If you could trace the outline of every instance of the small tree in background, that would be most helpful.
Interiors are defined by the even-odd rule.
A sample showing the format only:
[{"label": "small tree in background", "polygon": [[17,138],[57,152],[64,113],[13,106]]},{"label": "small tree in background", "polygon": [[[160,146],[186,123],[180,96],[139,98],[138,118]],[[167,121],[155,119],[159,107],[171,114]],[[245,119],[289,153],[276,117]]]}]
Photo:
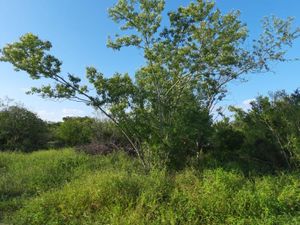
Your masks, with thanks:
[{"label": "small tree in background", "polygon": [[93,131],[92,126],[94,122],[94,120],[88,117],[65,117],[64,119],[63,117],[63,122],[59,125],[55,131],[56,138],[64,143],[65,145],[72,146],[80,145],[90,143],[92,140]]},{"label": "small tree in background", "polygon": [[47,125],[44,121],[37,117],[37,115],[31,112],[25,108],[20,106],[10,106],[6,107],[0,111],[0,150],[17,150],[27,152],[40,149],[45,148],[48,140],[48,134]]},{"label": "small tree in background", "polygon": [[251,103],[251,110],[247,112],[237,108],[231,108],[235,113],[235,119],[234,123],[235,129],[243,133],[245,138],[244,153],[248,153],[248,156],[262,160],[276,167],[280,167],[292,168],[300,166],[300,94],[298,89],[293,94],[289,95],[283,91],[276,92],[269,97],[263,97],[261,96]]},{"label": "small tree in background", "polygon": [[[213,2],[199,0],[192,2],[186,7],[180,7],[176,10],[168,13],[169,23],[168,27],[161,27],[162,16],[165,0],[119,0],[109,11],[110,17],[121,26],[121,30],[130,32],[123,35],[117,35],[115,39],[109,38],[108,47],[117,50],[127,46],[133,46],[141,50],[145,59],[145,65],[136,71],[134,80],[127,74],[116,74],[110,78],[105,78],[103,74],[92,67],[88,67],[86,76],[89,81],[88,85],[81,84],[81,79],[77,76],[70,74],[65,78],[61,73],[61,61],[47,52],[53,47],[49,41],[43,41],[33,34],[27,34],[21,37],[19,42],[6,45],[2,51],[1,61],[9,62],[13,64],[16,70],[26,71],[32,79],[46,78],[53,80],[55,84],[32,89],[31,93],[37,93],[43,97],[58,98],[65,98],[85,103],[96,108],[106,115],[121,131],[135,150],[145,167],[151,167],[153,158],[166,162],[171,166],[177,168],[185,164],[187,159],[196,155],[198,151],[206,146],[211,122],[210,115],[216,104],[226,96],[228,83],[234,80],[241,80],[245,74],[270,71],[271,62],[286,61],[285,54],[287,49],[299,35],[300,29],[292,30],[292,19],[283,20],[273,17],[264,19],[262,36],[254,42],[251,48],[245,48],[245,43],[249,34],[246,25],[240,21],[238,10],[223,15]],[[144,149],[148,149],[149,157],[145,160],[146,155]],[[91,91],[88,86],[92,86],[95,92]]]}]

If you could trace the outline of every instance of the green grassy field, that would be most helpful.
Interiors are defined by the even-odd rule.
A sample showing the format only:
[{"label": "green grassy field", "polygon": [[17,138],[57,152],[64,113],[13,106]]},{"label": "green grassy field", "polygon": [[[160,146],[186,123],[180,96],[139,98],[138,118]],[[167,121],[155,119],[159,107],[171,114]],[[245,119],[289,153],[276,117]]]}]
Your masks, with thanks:
[{"label": "green grassy field", "polygon": [[180,172],[168,173],[162,170],[154,170],[148,173],[144,172],[137,161],[121,153],[105,156],[89,156],[75,152],[71,149],[34,152],[30,154],[12,153],[0,153],[0,223],[9,224],[39,225],[78,224],[176,224],[280,224],[300,224],[300,174],[295,172],[264,176],[254,176],[247,178],[239,171],[219,168],[197,171],[190,168]]}]

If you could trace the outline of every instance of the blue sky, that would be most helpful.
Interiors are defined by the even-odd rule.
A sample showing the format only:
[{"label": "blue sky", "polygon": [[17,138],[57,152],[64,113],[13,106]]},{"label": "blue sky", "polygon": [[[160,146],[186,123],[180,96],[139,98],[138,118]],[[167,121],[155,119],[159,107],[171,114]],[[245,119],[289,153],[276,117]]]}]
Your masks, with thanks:
[{"label": "blue sky", "polygon": [[[0,0],[0,48],[10,42],[15,41],[23,34],[29,32],[36,34],[42,39],[51,41],[54,47],[52,53],[63,61],[63,73],[70,72],[84,77],[85,66],[94,66],[108,76],[116,72],[127,72],[131,74],[143,64],[141,53],[134,49],[129,48],[118,52],[106,48],[107,36],[115,34],[120,29],[108,18],[107,9],[116,1],[114,0],[23,0]],[[42,82],[29,79],[27,75],[21,72],[14,72],[10,64],[0,63],[0,98],[7,96],[18,102],[22,102],[27,107],[37,113],[44,119],[54,121],[60,120],[65,116],[76,116],[93,115],[93,110],[83,104],[67,101],[56,101],[42,99],[37,96],[29,96],[24,93],[32,86],[38,86]],[[274,65],[275,73],[252,75],[248,77],[248,83],[235,82],[230,85],[228,98],[221,104],[228,105],[238,105],[246,108],[248,100],[254,98],[260,94],[266,95],[270,91],[284,89],[292,91],[300,86],[300,61]],[[252,39],[258,36],[260,31],[260,20],[265,16],[274,15],[284,18],[290,16],[295,17],[295,25],[300,26],[300,0],[240,0],[216,0],[217,5],[222,11],[226,12],[237,9],[241,11],[241,19],[248,24]],[[190,0],[166,0],[166,10],[174,9],[181,5],[189,4]],[[288,52],[289,58],[300,57],[300,39],[295,42],[293,49]]]}]

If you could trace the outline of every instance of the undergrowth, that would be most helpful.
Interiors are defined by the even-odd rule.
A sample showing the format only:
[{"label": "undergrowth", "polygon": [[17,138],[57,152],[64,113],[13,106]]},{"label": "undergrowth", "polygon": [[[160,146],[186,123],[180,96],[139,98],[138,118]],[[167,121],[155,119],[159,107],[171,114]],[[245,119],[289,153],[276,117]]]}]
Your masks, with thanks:
[{"label": "undergrowth", "polygon": [[143,171],[137,161],[122,153],[111,154],[106,156],[88,156],[82,153],[75,152],[71,149],[42,151],[29,154],[13,153],[0,153],[0,221],[10,224],[39,225],[70,224],[74,225],[91,224],[232,224],[300,224],[300,177],[298,172],[271,175],[246,177],[239,169],[227,169],[219,168],[198,170],[191,168],[171,173],[164,170],[153,170],[147,173]]}]

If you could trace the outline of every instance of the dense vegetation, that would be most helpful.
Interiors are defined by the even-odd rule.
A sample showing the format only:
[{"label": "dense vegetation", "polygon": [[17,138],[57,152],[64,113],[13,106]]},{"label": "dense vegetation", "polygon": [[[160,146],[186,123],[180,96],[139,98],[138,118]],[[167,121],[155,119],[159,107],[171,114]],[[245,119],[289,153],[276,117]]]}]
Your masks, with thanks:
[{"label": "dense vegetation", "polygon": [[[284,92],[278,92],[269,97],[260,97],[251,103],[252,107],[248,112],[233,107],[234,119],[225,118],[211,125],[208,144],[198,156],[189,160],[184,169],[177,171],[167,169],[160,163],[153,165],[151,170],[146,171],[136,157],[120,151],[104,156],[103,145],[114,143],[126,143],[112,124],[87,118],[68,118],[59,124],[48,124],[51,140],[61,141],[62,134],[66,133],[64,144],[82,144],[94,139],[98,141],[96,147],[88,145],[79,147],[88,153],[101,155],[90,155],[70,149],[41,151],[29,154],[8,152],[0,152],[0,221],[13,224],[141,224],[297,224],[300,220],[300,201],[299,144],[299,90],[289,95]],[[89,136],[83,135],[82,143],[67,142],[69,136],[73,141],[72,131],[79,141],[82,133]],[[85,129],[79,129],[81,121],[85,125]],[[85,132],[89,128],[94,132]]]},{"label": "dense vegetation", "polygon": [[[284,20],[274,17],[264,19],[262,33],[251,46],[247,26],[240,20],[238,11],[222,14],[213,2],[199,0],[192,2],[187,6],[168,13],[167,27],[161,27],[164,10],[164,0],[119,0],[109,11],[109,15],[125,33],[109,39],[108,46],[116,51],[128,46],[137,47],[143,54],[145,64],[132,75],[116,73],[108,78],[91,66],[86,69],[87,84],[83,84],[80,77],[72,74],[65,76],[61,74],[62,61],[49,53],[52,47],[51,43],[29,33],[22,36],[19,41],[7,45],[0,51],[0,61],[11,63],[17,71],[25,71],[33,79],[50,79],[50,85],[32,88],[30,94],[38,94],[45,98],[66,99],[84,103],[96,109],[106,116],[108,120],[98,120],[94,118],[67,117],[62,122],[52,123],[43,121],[34,113],[21,106],[0,106],[0,220],[12,224],[50,224],[268,224],[300,224],[300,90],[290,93],[279,91],[269,96],[260,96],[251,103],[251,109],[247,111],[231,106],[232,116],[224,115],[216,108],[219,102],[226,97],[228,84],[232,81],[243,79],[246,74],[269,72],[274,62],[288,61],[284,55],[300,33],[300,28],[293,29],[291,18]],[[216,112],[223,116],[219,121],[213,121]],[[69,149],[53,150],[65,147],[73,147]],[[42,148],[48,150],[32,152]]]},{"label": "dense vegetation", "polygon": [[33,113],[25,108],[20,106],[11,106],[9,107],[3,107],[0,111],[0,150],[16,150],[29,151],[38,149],[43,148],[46,146],[48,132],[46,123],[40,119]]},{"label": "dense vegetation", "polygon": [[[191,157],[187,160],[182,160],[179,156],[177,164],[186,166],[190,163],[199,161],[199,159],[207,156],[212,158],[221,164],[233,162],[240,165],[244,172],[255,169],[256,168],[262,172],[271,172],[288,169],[288,170],[299,169],[300,163],[300,95],[298,89],[294,93],[288,94],[283,91],[279,91],[273,94],[269,97],[259,97],[251,103],[251,108],[247,111],[238,108],[230,107],[233,114],[230,118],[225,116],[220,120],[215,123],[211,122],[207,125],[205,133],[202,134],[206,144],[202,146],[196,157]],[[33,113],[22,107],[18,106],[9,106],[0,110],[0,150],[10,150],[23,151],[27,152],[41,148],[64,147],[73,147],[91,154],[105,154],[114,151],[124,150],[131,155],[136,156],[126,139],[112,123],[108,121],[85,117],[66,117],[62,122],[52,123],[48,123],[41,120]],[[158,159],[152,159],[151,167],[164,167],[168,165]],[[185,150],[180,152],[185,155]],[[145,150],[145,158],[148,156]],[[184,168],[181,166],[176,169]]]},{"label": "dense vegetation", "polygon": [[[210,133],[212,113],[218,102],[226,97],[228,84],[233,81],[243,79],[245,74],[261,73],[270,71],[273,63],[288,61],[286,53],[300,33],[300,28],[294,28],[291,17],[285,20],[273,17],[263,19],[261,35],[254,41],[250,41],[247,25],[240,20],[240,13],[235,11],[224,14],[219,10],[213,2],[201,0],[192,1],[185,7],[180,7],[174,11],[167,12],[167,25],[162,26],[162,15],[164,14],[165,0],[119,0],[109,10],[109,17],[121,27],[121,34],[117,34],[114,38],[109,38],[107,46],[115,50],[120,50],[124,47],[132,46],[140,50],[144,58],[144,63],[133,75],[116,73],[112,76],[105,76],[94,67],[86,67],[86,84],[82,82],[82,77],[69,73],[66,77],[62,73],[62,61],[50,53],[52,46],[51,42],[42,40],[36,35],[29,33],[24,35],[16,42],[4,46],[1,52],[0,61],[11,63],[17,71],[24,71],[33,79],[48,79],[52,83],[39,87],[33,87],[29,93],[57,99],[63,98],[84,103],[95,108],[103,113],[121,132],[133,149],[145,169],[151,169],[154,165],[161,164],[166,165],[171,169],[183,169],[190,159],[195,157],[208,146]],[[288,149],[282,146],[287,163],[291,166],[288,157],[294,157],[294,154],[287,154]]]},{"label": "dense vegetation", "polygon": [[299,209],[300,211],[299,173],[282,173],[275,175],[258,176],[253,174],[249,179],[238,170],[228,167],[194,168],[190,167],[182,171],[170,174],[163,170],[156,170],[146,173],[139,162],[121,153],[104,156],[88,156],[69,149],[57,151],[53,150],[36,152],[31,154],[15,153],[0,153],[0,219],[11,224],[37,225],[72,224],[204,224],[297,224],[300,220]]},{"label": "dense vegetation", "polygon": [[60,122],[52,122],[44,121],[38,117],[38,115],[19,104],[13,103],[13,99],[9,104],[4,104],[5,100],[0,100],[0,151],[14,151],[31,152],[36,150],[53,148],[72,147],[78,146],[85,147],[89,150],[89,144],[91,151],[101,151],[99,153],[106,147],[110,147],[109,153],[114,149],[122,148],[122,150],[128,150],[126,141],[122,135],[112,123],[106,120],[100,120],[96,118],[82,117],[66,117]]},{"label": "dense vegetation", "polygon": [[269,97],[260,96],[251,103],[251,109],[247,111],[237,108],[231,106],[234,118],[230,121],[227,117],[213,125],[214,130],[212,136],[212,151],[215,158],[219,158],[223,161],[238,161],[244,158],[244,163],[250,162],[255,163],[262,168],[271,168],[275,169],[286,168],[286,169],[299,168],[300,164],[300,120],[300,94],[298,89],[290,95],[283,91],[279,91],[273,94]]}]

